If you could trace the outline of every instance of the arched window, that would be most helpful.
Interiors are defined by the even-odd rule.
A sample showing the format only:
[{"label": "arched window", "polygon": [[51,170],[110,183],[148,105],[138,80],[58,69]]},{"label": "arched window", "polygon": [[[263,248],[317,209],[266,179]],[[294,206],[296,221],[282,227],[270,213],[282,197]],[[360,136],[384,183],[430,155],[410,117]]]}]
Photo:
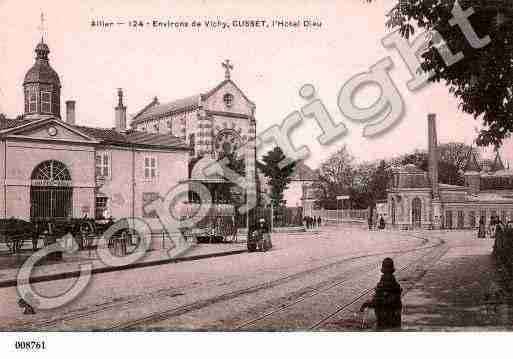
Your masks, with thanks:
[{"label": "arched window", "polygon": [[233,104],[234,96],[230,93],[226,93],[223,97],[223,102],[225,103],[226,107],[231,107]]},{"label": "arched window", "polygon": [[31,177],[30,200],[30,215],[31,219],[66,218],[70,218],[73,214],[72,206],[73,202],[73,191],[71,177],[70,173],[65,165],[58,161],[51,160],[40,163],[33,171]]},{"label": "arched window", "polygon": [[32,173],[31,179],[33,185],[48,186],[69,186],[71,181],[71,176],[66,166],[61,162],[53,160],[43,162],[36,167]]}]

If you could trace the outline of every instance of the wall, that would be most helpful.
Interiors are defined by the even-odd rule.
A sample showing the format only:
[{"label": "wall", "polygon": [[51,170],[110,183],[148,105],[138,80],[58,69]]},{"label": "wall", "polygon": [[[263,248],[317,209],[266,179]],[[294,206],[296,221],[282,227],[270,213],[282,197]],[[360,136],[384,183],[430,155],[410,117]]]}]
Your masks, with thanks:
[{"label": "wall", "polygon": [[[108,205],[110,215],[116,219],[124,218],[133,216],[151,222],[153,227],[159,227],[158,219],[151,219],[143,216],[143,193],[153,193],[163,197],[182,180],[186,180],[188,176],[188,151],[150,150],[137,149],[133,152],[130,148],[114,147],[102,149],[110,154],[111,160],[111,175],[99,190],[109,198]],[[146,156],[154,156],[157,161],[157,177],[153,179],[146,179],[144,171],[145,167],[144,162]],[[135,177],[135,188],[133,181]]]},{"label": "wall", "polygon": [[34,168],[42,162],[49,160],[56,160],[65,164],[70,172],[74,189],[73,204],[75,210],[73,216],[80,215],[79,208],[83,206],[88,206],[94,210],[94,150],[92,146],[82,145],[75,145],[60,143],[33,142],[21,140],[6,140],[4,145],[6,146],[6,154],[0,158],[2,168],[6,167],[6,178],[5,185],[6,199],[2,207],[7,207],[1,212],[1,217],[17,217],[29,220],[30,214],[30,194],[31,176]]}]

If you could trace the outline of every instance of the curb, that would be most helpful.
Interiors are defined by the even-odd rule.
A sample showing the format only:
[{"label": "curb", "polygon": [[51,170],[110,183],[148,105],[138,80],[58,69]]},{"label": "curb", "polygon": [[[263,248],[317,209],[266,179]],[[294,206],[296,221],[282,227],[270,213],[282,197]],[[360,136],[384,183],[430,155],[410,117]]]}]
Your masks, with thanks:
[{"label": "curb", "polygon": [[[126,270],[166,264],[191,261],[210,258],[241,254],[247,252],[247,249],[242,249],[240,250],[236,250],[221,252],[173,258],[163,259],[152,261],[142,262],[138,262],[127,265],[115,267],[105,267],[95,268],[91,270],[91,275]],[[65,279],[76,277],[80,276],[80,270],[65,272],[38,276],[30,278],[30,283],[34,283]],[[14,287],[17,286],[17,279],[7,279],[9,280],[0,281],[0,288]]]}]

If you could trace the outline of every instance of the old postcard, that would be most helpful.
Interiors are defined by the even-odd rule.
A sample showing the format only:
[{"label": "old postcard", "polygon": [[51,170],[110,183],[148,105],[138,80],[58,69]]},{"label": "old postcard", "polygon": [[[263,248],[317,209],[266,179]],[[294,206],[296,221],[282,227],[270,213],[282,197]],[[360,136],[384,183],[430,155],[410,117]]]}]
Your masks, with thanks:
[{"label": "old postcard", "polygon": [[[335,336],[335,342],[357,332],[366,353],[373,348],[370,332],[392,332],[400,339],[405,332],[509,332],[513,327],[513,145],[513,3],[509,0],[432,0],[136,1],[0,1],[0,329],[7,339],[3,348],[14,355],[30,352],[51,353],[63,332],[122,332],[127,353],[134,344],[128,332],[144,332],[143,340],[166,340],[179,332],[192,341],[191,349],[210,340],[207,332],[222,332],[228,342],[243,334],[245,347],[266,348],[266,331],[280,344],[278,332],[299,332],[307,341],[313,331]],[[84,337],[91,345],[107,338]],[[290,348],[303,340],[287,337]]]}]

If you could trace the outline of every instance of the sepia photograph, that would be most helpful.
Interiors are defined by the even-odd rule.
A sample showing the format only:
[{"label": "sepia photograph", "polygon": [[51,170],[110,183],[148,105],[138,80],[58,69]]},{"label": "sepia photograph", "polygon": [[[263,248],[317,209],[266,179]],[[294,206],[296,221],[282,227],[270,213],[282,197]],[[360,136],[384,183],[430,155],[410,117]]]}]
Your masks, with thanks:
[{"label": "sepia photograph", "polygon": [[[513,2],[509,0],[202,0],[124,0],[49,1],[0,0],[0,352],[16,357],[34,353],[62,358],[79,349],[85,355],[117,354],[131,357],[151,354],[150,348],[168,343],[176,355],[235,357],[268,355],[297,357],[326,356],[340,352],[352,356],[414,355],[427,358],[436,355],[483,356],[502,352],[513,329],[513,167]],[[481,353],[476,337],[490,340]]]}]

